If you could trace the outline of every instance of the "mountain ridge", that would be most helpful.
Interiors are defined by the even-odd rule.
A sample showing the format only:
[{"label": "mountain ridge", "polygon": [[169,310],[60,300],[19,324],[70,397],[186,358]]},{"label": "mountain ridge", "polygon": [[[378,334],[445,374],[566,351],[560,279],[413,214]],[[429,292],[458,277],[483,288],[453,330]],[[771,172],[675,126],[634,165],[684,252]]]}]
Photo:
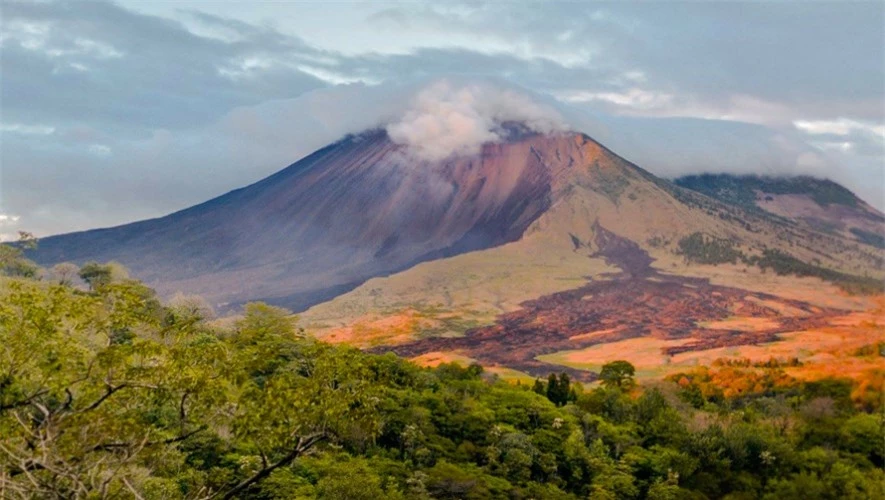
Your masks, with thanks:
[{"label": "mountain ridge", "polygon": [[[666,181],[624,159],[581,132],[535,133],[517,124],[505,124],[505,140],[483,145],[480,154],[430,162],[416,158],[378,129],[347,136],[256,182],[170,215],[124,225],[45,238],[31,257],[43,265],[61,261],[116,260],[131,268],[134,274],[167,295],[179,291],[204,295],[215,305],[227,309],[249,300],[263,300],[299,311],[348,292],[368,280],[401,272],[420,263],[504,245],[551,228],[577,246],[591,245],[595,237],[592,225],[602,222],[627,238],[645,245],[660,239],[672,248],[680,237],[700,231],[760,246],[759,232],[777,233],[775,216],[763,210],[753,210]],[[792,229],[800,240],[815,230],[805,226]],[[833,249],[839,247],[840,234],[823,235]]]}]

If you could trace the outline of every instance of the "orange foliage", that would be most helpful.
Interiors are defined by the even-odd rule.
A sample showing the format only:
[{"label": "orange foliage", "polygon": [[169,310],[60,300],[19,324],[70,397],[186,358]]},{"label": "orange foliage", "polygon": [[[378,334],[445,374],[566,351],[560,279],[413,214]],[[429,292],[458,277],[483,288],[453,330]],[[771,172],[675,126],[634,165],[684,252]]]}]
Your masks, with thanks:
[{"label": "orange foliage", "polygon": [[395,313],[380,317],[365,317],[348,326],[330,330],[320,338],[325,341],[331,343],[346,343],[361,348],[372,347],[378,345],[395,345],[405,343],[414,339],[414,334],[422,329],[436,326],[435,322],[425,317],[413,308],[407,308]]},{"label": "orange foliage", "polygon": [[756,369],[730,366],[724,366],[713,369],[706,367],[699,367],[689,372],[674,375],[668,378],[685,388],[693,385],[697,386],[704,398],[719,397],[732,398],[745,395],[762,393],[775,388],[791,387],[799,382],[779,368]]},{"label": "orange foliage", "polygon": [[885,369],[877,368],[865,370],[856,381],[856,385],[851,395],[853,401],[868,411],[873,411],[885,407]]}]

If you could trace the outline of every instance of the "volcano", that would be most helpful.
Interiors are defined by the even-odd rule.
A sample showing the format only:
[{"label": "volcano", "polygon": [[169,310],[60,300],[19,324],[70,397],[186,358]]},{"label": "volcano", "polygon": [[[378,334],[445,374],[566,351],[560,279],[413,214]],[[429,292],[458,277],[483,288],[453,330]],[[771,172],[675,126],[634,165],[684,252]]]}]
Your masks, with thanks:
[{"label": "volcano", "polygon": [[[415,359],[469,359],[485,366],[536,376],[564,369],[580,380],[591,380],[593,365],[585,363],[607,347],[635,355],[650,344],[656,354],[652,366],[698,352],[775,342],[789,332],[824,328],[852,310],[872,307],[855,294],[882,293],[881,214],[833,182],[805,178],[783,179],[716,176],[664,180],[627,161],[582,132],[535,133],[518,124],[502,126],[501,140],[484,144],[477,153],[428,162],[380,129],[349,136],[254,184],[162,218],[43,239],[31,257],[43,265],[64,261],[118,261],[165,296],[180,292],[202,295],[218,308],[229,311],[248,301],[263,301],[299,312],[304,327],[319,338],[383,352],[390,350]],[[824,223],[836,220],[847,222],[835,228]]]},{"label": "volcano", "polygon": [[60,262],[119,261],[136,276],[166,295],[179,291],[201,295],[220,308],[231,308],[247,301],[261,300],[300,311],[348,292],[370,279],[395,274],[425,262],[503,246],[539,232],[544,243],[532,252],[553,257],[561,247],[573,252],[592,249],[599,226],[641,246],[675,250],[679,239],[696,232],[754,248],[789,246],[799,258],[814,258],[844,272],[856,272],[876,260],[868,248],[834,234],[815,233],[813,229],[763,211],[754,211],[663,180],[621,158],[586,135],[573,132],[541,134],[510,123],[502,140],[484,144],[478,154],[430,162],[416,157],[404,146],[394,143],[382,129],[349,136],[256,183],[164,217],[120,226],[44,238],[31,258],[44,265]]},{"label": "volcano", "polygon": [[518,239],[533,221],[550,208],[565,186],[570,172],[591,164],[608,164],[639,171],[582,134],[539,135],[512,125],[504,142],[485,145],[478,156],[431,163],[415,159],[380,130],[348,137],[316,152],[264,180],[168,216],[115,227],[44,238],[32,256],[38,263],[105,261],[120,261],[141,279],[164,293],[179,291],[201,294],[219,306],[231,305],[250,300],[261,300],[299,310],[341,293],[373,277],[400,271],[422,261],[500,245]]}]

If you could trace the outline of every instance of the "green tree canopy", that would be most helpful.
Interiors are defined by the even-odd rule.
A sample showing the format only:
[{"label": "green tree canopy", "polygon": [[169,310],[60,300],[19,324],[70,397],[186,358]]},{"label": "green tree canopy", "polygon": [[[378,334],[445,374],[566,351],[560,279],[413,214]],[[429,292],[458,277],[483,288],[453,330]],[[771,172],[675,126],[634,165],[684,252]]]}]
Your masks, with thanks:
[{"label": "green tree canopy", "polygon": [[88,262],[81,267],[78,274],[81,279],[89,285],[90,289],[97,290],[111,283],[113,274],[110,266],[101,264],[94,262]]},{"label": "green tree canopy", "polygon": [[627,388],[631,387],[634,383],[635,369],[631,363],[623,360],[619,360],[604,364],[599,374],[599,378],[604,386],[608,387]]}]

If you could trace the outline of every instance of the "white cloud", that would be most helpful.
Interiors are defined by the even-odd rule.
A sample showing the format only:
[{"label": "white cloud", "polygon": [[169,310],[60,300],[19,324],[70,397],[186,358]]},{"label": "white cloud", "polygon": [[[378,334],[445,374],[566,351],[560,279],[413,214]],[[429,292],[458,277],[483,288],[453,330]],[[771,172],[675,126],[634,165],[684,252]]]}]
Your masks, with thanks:
[{"label": "white cloud", "polygon": [[547,133],[568,129],[564,119],[557,110],[535,100],[527,94],[488,83],[457,84],[445,79],[434,82],[419,92],[412,100],[410,107],[403,116],[386,127],[389,136],[396,143],[405,145],[419,158],[429,160],[440,160],[452,155],[468,155],[477,153],[483,143],[499,141],[502,137],[502,124],[509,122],[520,122],[535,132]]},{"label": "white cloud", "polygon": [[218,74],[235,81],[243,78],[254,77],[273,66],[273,61],[267,58],[250,56],[234,61],[230,61],[225,66],[217,68]]},{"label": "white cloud", "polygon": [[867,132],[885,138],[885,125],[853,120],[845,118],[840,118],[836,120],[795,120],[793,123],[796,128],[810,134],[817,135],[830,134],[843,136],[848,135],[855,131]]},{"label": "white cloud", "polygon": [[320,68],[315,66],[304,64],[300,64],[295,67],[300,71],[332,85],[344,85],[356,83],[376,84],[380,83],[379,79],[362,76],[349,76],[332,70]]},{"label": "white cloud", "polygon": [[563,102],[575,104],[597,104],[616,114],[631,116],[694,118],[741,122],[773,126],[779,126],[790,123],[793,112],[788,106],[747,95],[739,94],[724,96],[715,100],[711,100],[689,95],[684,95],[658,90],[631,87],[623,90],[602,92],[576,89],[553,92]]},{"label": "white cloud", "polygon": [[101,144],[93,144],[88,147],[88,151],[93,154],[97,156],[108,156],[113,152],[109,146]]},{"label": "white cloud", "polygon": [[17,228],[20,217],[16,215],[0,213],[0,242],[15,241],[18,239],[18,235],[14,230],[8,233],[8,230]]},{"label": "white cloud", "polygon": [[0,123],[0,132],[15,133],[25,135],[52,135],[55,131],[55,127],[42,125],[29,125],[17,123]]},{"label": "white cloud", "polygon": [[849,141],[839,141],[835,142],[825,141],[811,141],[808,143],[817,148],[825,151],[830,150],[835,150],[843,152],[850,152],[854,148],[854,144]]},{"label": "white cloud", "polygon": [[25,49],[32,50],[37,50],[41,48],[45,45],[51,26],[49,22],[24,22],[20,20],[12,20],[4,23],[3,27],[3,31],[0,35],[0,46],[5,45],[8,40],[18,40]]},{"label": "white cloud", "polygon": [[55,48],[46,50],[47,55],[51,57],[59,57],[75,55],[86,55],[101,59],[114,59],[123,57],[123,52],[108,44],[85,38],[77,38],[73,40],[73,46],[64,48]]},{"label": "white cloud", "polygon": [[622,92],[600,92],[578,91],[562,92],[557,94],[564,102],[581,103],[600,101],[636,109],[642,109],[659,108],[665,106],[669,106],[673,100],[673,95],[660,92],[649,91],[637,88],[632,88]]},{"label": "white cloud", "polygon": [[15,20],[4,26],[4,34],[0,36],[0,41],[5,44],[9,40],[17,40],[24,49],[35,51],[41,51],[50,57],[87,56],[99,59],[115,59],[123,57],[124,53],[110,44],[84,37],[76,37],[68,43],[57,44],[58,40],[53,40],[52,35],[60,26],[45,22],[23,22]]}]

